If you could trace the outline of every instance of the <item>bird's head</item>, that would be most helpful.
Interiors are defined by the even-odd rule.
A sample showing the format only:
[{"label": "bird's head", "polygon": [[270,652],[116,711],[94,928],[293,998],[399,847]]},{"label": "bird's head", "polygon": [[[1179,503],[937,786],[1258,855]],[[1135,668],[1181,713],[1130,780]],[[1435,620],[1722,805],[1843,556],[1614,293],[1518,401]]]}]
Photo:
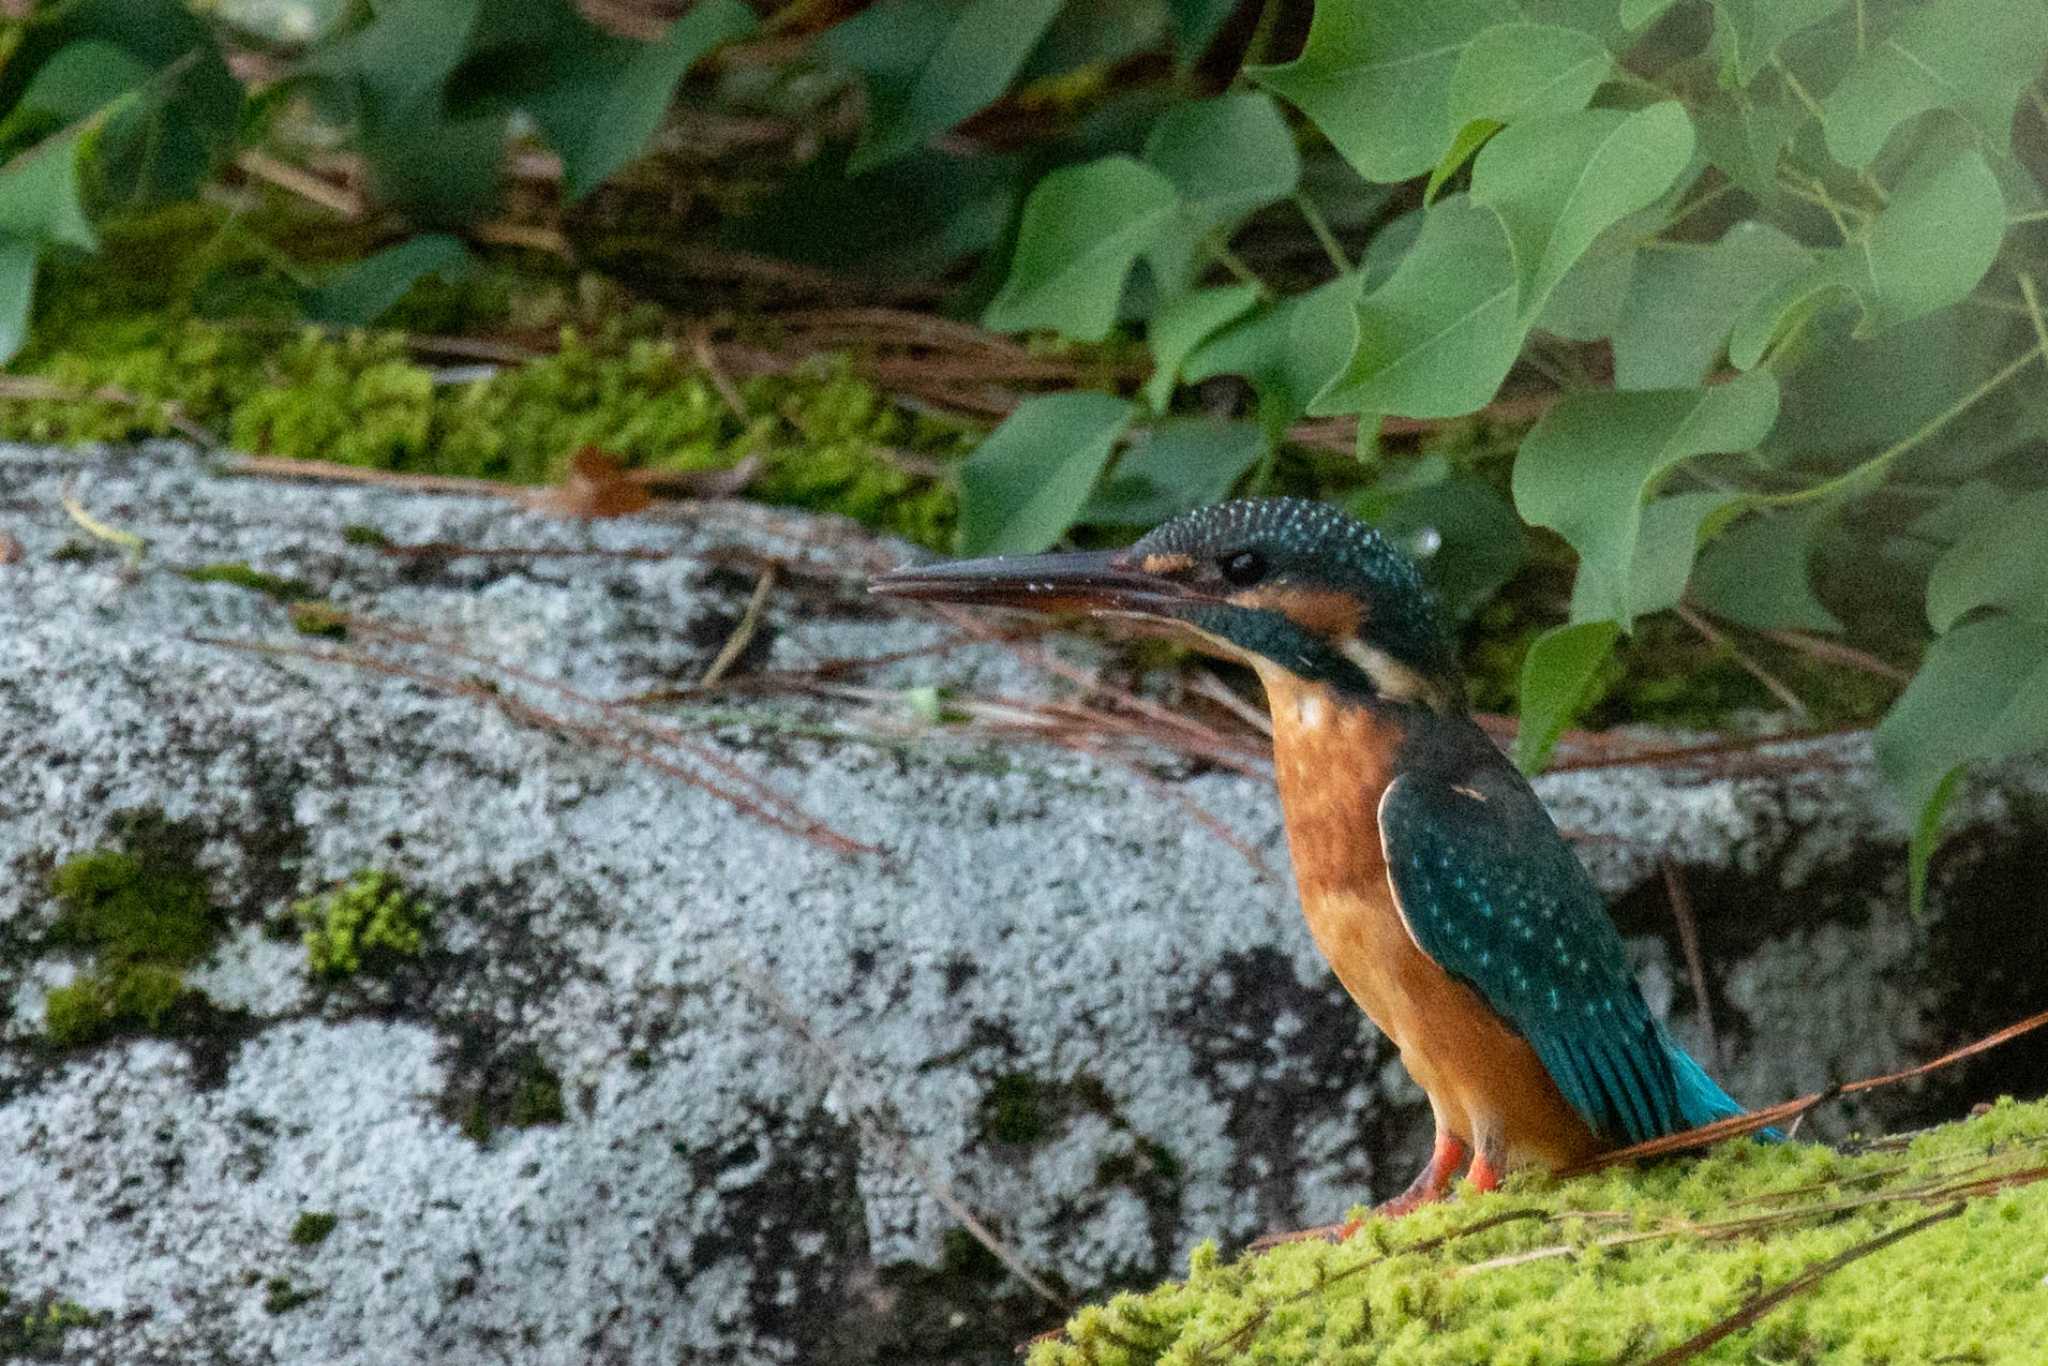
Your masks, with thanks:
[{"label": "bird's head", "polygon": [[1248,663],[1271,683],[1274,671],[1355,695],[1424,704],[1442,712],[1463,711],[1463,681],[1434,601],[1414,564],[1373,529],[1324,504],[1290,497],[1224,502],[1173,518],[1123,550],[970,560],[894,571],[873,581],[873,592],[895,597],[1086,614],[1132,620],[1216,654]]}]

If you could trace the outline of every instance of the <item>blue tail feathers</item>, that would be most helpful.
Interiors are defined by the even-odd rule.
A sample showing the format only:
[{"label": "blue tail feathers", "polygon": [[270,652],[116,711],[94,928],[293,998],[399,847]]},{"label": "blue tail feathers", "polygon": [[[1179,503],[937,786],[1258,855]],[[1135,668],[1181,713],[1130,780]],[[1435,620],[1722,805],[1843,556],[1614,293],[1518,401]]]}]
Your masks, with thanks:
[{"label": "blue tail feathers", "polygon": [[[1681,1113],[1687,1127],[1697,1127],[1745,1113],[1744,1107],[1727,1094],[1686,1050],[1665,1034],[1662,1040],[1674,1080]],[[1782,1141],[1784,1136],[1774,1128],[1765,1128],[1755,1135],[1765,1141]]]}]

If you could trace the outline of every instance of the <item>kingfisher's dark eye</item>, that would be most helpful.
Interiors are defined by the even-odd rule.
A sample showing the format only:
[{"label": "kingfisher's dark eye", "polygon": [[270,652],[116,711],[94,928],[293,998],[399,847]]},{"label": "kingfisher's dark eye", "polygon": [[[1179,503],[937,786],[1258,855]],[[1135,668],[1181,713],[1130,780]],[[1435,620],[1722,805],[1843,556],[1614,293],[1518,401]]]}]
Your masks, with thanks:
[{"label": "kingfisher's dark eye", "polygon": [[1224,579],[1233,586],[1248,587],[1260,581],[1266,575],[1267,567],[1264,557],[1252,550],[1243,550],[1226,555],[1221,559],[1219,567]]}]

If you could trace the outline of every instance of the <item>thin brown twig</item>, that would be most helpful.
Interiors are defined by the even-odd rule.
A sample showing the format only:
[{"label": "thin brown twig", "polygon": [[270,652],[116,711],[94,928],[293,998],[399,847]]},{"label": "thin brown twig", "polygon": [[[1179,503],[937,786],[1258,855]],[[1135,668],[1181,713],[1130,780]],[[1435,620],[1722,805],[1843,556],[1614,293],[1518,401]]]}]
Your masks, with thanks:
[{"label": "thin brown twig", "polygon": [[1810,716],[1809,709],[1794,691],[1701,614],[1681,602],[1674,607],[1675,613],[1713,646],[1726,649],[1738,666],[1751,675],[1791,711],[1803,719]]},{"label": "thin brown twig", "polygon": [[768,598],[775,584],[777,568],[773,561],[762,571],[737,624],[700,679],[697,686],[707,689],[715,687],[727,674],[753,641]]},{"label": "thin brown twig", "polygon": [[1670,907],[1676,926],[1694,992],[1696,1004],[1706,1037],[1709,1061],[1718,1068],[1721,1061],[1721,1048],[1715,1025],[1696,921],[1690,897],[1677,864],[1668,854],[1661,854],[1659,861]]},{"label": "thin brown twig", "polygon": [[1748,1326],[1790,1298],[1805,1291],[1833,1272],[1924,1230],[1963,1214],[1968,1203],[1959,1202],[1858,1244],[1833,1257],[1814,1264],[1787,1282],[1752,1297],[1735,1312],[1675,1347],[1645,1362],[1641,1366],[1674,1366],[1699,1357],[1718,1342]]},{"label": "thin brown twig", "polygon": [[235,166],[246,174],[280,188],[297,197],[329,211],[350,222],[360,222],[368,211],[364,195],[346,186],[338,184],[259,150],[249,149],[235,156]]},{"label": "thin brown twig", "polygon": [[720,364],[705,329],[697,328],[692,331],[690,338],[692,355],[735,419],[744,426],[751,418],[743,396]]},{"label": "thin brown twig", "polygon": [[[1073,1303],[1056,1292],[1017,1252],[995,1234],[919,1153],[898,1124],[884,1119],[883,1102],[868,1091],[854,1111],[856,1121],[875,1140],[892,1151],[926,1190],[969,1234],[1044,1301],[1064,1313],[1073,1311]],[[744,964],[732,963],[733,978],[758,999],[775,1017],[828,1066],[840,1083],[858,1094],[868,1090],[851,1060],[812,1026],[771,982]]]},{"label": "thin brown twig", "polygon": [[[359,651],[340,648],[322,648],[194,634],[187,638],[197,643],[252,653],[301,658],[320,663],[340,664],[411,681],[443,694],[488,703],[520,722],[580,739],[613,752],[711,794],[753,818],[841,854],[881,853],[877,847],[856,841],[797,811],[794,816],[782,814],[743,794],[728,789],[599,727],[551,713],[473,680],[448,677]],[[374,630],[374,624],[339,611],[332,618],[352,630]],[[763,786],[749,775],[736,773],[750,785]],[[794,805],[778,794],[772,794],[780,804]],[[697,758],[701,747],[687,746]],[[718,761],[723,767],[737,770],[726,761]]]}]

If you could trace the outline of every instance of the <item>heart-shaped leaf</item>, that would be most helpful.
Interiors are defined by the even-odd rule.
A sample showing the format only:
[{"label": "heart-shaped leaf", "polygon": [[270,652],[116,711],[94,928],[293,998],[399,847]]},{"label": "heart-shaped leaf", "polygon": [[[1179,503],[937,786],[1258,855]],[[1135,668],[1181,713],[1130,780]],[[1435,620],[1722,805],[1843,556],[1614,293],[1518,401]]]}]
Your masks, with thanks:
[{"label": "heart-shaped leaf", "polygon": [[[1945,0],[1908,8],[1892,30],[1872,45],[1821,103],[1829,154],[1847,166],[1863,168],[1879,154],[1895,126],[1916,115],[1938,107],[1955,110],[1990,148],[2001,154],[2010,149],[2014,108],[2025,88],[2039,76],[2048,54],[2048,6],[2029,0]],[[1784,0],[1768,0],[1768,7],[1780,6]],[[1762,10],[1767,0],[1750,0]]]},{"label": "heart-shaped leaf", "polygon": [[1347,362],[1310,405],[1314,413],[1389,413],[1419,417],[1459,416],[1489,402],[1518,353],[1524,331],[1516,322],[1518,285],[1514,250],[1500,213],[1462,194],[1440,201],[1426,213],[1419,239],[1385,283],[1358,306],[1358,341]]},{"label": "heart-shaped leaf", "polygon": [[1489,142],[1474,163],[1471,198],[1497,211],[1510,234],[1520,283],[1517,313],[1524,328],[1534,321],[1554,286],[1605,229],[1664,195],[1686,167],[1695,148],[1691,125],[1681,104],[1669,100],[1632,112],[1595,110],[1531,119],[1511,125]]},{"label": "heart-shaped leaf", "polygon": [[1971,529],[1936,562],[1927,587],[1927,616],[1936,631],[1948,630],[1971,610],[1995,606],[2032,621],[2048,621],[2048,490],[2036,490],[2010,499]]},{"label": "heart-shaped leaf", "polygon": [[855,176],[913,150],[999,98],[1052,23],[1063,0],[968,0],[964,5],[943,0],[898,0],[872,7],[829,30],[822,41],[825,52],[864,75],[869,95],[869,119],[848,168]]},{"label": "heart-shaped leaf", "polygon": [[1599,613],[1627,626],[1634,617],[1634,593],[1630,585],[1645,499],[1676,464],[1697,454],[1748,451],[1767,436],[1778,410],[1778,387],[1769,373],[1753,372],[1727,384],[1692,390],[1596,391],[1569,395],[1546,414],[1525,438],[1511,477],[1517,508],[1528,522],[1553,528],[1579,551],[1583,569],[1601,583]]},{"label": "heart-shaped leaf", "polygon": [[2048,623],[1995,615],[1962,625],[1936,639],[1910,685],[1878,726],[1873,742],[1880,769],[1915,820],[1911,849],[1911,887],[1914,913],[1921,907],[1928,859],[1939,836],[1941,816],[1965,764],[2048,747]]},{"label": "heart-shaped leaf", "polygon": [[1116,155],[1050,172],[1037,183],[1026,200],[1006,282],[984,315],[987,326],[1001,331],[1048,327],[1076,340],[1099,341],[1114,323],[1123,280],[1140,253],[1150,245],[1169,222],[1179,203],[1171,182],[1158,171],[1127,156]]},{"label": "heart-shaped leaf", "polygon": [[966,555],[1034,553],[1052,545],[1076,520],[1107,464],[1114,444],[1133,416],[1132,404],[1104,393],[1079,391],[1027,398],[960,466],[959,550]]},{"label": "heart-shaped leaf", "polygon": [[1260,291],[1256,285],[1244,284],[1191,291],[1168,302],[1148,325],[1148,343],[1154,359],[1154,370],[1143,391],[1155,412],[1164,412],[1171,399],[1183,365],[1193,351],[1223,327],[1241,317],[1257,303]]},{"label": "heart-shaped leaf", "polygon": [[1590,700],[1589,694],[1602,666],[1611,654],[1620,631],[1613,621],[1592,621],[1550,628],[1533,641],[1521,669],[1519,703],[1520,722],[1513,745],[1513,759],[1525,774],[1542,770],[1560,736]]},{"label": "heart-shaped leaf", "polygon": [[1508,23],[1481,30],[1463,49],[1454,68],[1447,95],[1448,131],[1455,131],[1480,118],[1506,123],[1532,115],[1570,113],[1584,108],[1615,67],[1606,46],[1593,34],[1552,24]]},{"label": "heart-shaped leaf", "polygon": [[1446,109],[1452,75],[1464,47],[1485,29],[1523,17],[1509,0],[1432,0],[1428,3],[1376,4],[1369,0],[1318,0],[1301,57],[1284,65],[1248,68],[1246,75],[1301,108],[1358,172],[1369,180],[1391,182],[1424,173],[1436,162],[1453,130],[1447,126]]}]

